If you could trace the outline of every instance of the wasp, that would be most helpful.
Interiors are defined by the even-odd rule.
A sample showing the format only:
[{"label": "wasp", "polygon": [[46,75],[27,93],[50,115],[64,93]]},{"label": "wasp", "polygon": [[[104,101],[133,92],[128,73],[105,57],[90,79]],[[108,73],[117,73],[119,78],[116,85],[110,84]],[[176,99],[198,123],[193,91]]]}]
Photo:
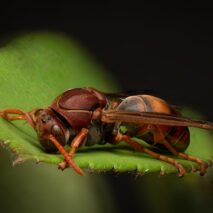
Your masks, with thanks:
[{"label": "wasp", "polygon": [[[77,173],[83,176],[84,172],[75,162],[73,158],[78,148],[82,146],[90,146],[96,144],[101,144],[110,143],[114,145],[124,141],[137,151],[145,153],[155,158],[173,165],[177,168],[180,177],[185,175],[186,169],[175,159],[166,155],[170,153],[173,156],[177,156],[184,159],[196,162],[199,165],[200,175],[204,175],[208,167],[208,163],[195,156],[188,155],[184,152],[189,145],[190,139],[189,127],[194,127],[213,130],[213,123],[183,117],[179,111],[174,106],[170,105],[165,101],[157,97],[149,95],[136,95],[123,97],[115,94],[105,93],[99,91],[93,88],[87,87],[81,88],[69,89],[58,96],[48,108],[40,108],[27,112],[17,109],[8,109],[0,110],[0,116],[8,121],[20,120],[24,120],[28,122],[36,132],[40,142],[46,152],[58,152],[62,154],[65,159],[57,166],[62,170],[68,167],[72,167]],[[143,140],[157,148],[156,150],[150,149],[133,139],[133,136]],[[64,147],[66,144],[70,145],[70,149],[68,153]]]}]

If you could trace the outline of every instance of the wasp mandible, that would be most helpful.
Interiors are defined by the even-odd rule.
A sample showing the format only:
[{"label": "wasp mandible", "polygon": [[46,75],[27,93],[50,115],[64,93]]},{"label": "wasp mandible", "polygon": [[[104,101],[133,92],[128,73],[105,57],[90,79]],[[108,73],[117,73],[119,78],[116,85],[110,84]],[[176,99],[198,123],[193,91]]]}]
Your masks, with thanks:
[{"label": "wasp mandible", "polygon": [[[138,151],[146,153],[155,158],[166,162],[175,166],[179,172],[179,176],[183,176],[187,171],[178,161],[171,157],[166,156],[166,152],[197,163],[200,167],[200,175],[204,175],[208,167],[207,163],[195,156],[184,153],[190,142],[190,135],[188,127],[195,127],[213,130],[213,123],[182,117],[180,112],[174,107],[163,100],[157,97],[149,95],[120,96],[101,92],[93,88],[85,87],[87,88],[80,88],[70,89],[64,92],[55,99],[49,107],[42,109],[35,109],[29,112],[25,112],[19,109],[8,109],[0,110],[0,116],[9,121],[20,120],[25,120],[34,128],[37,133],[40,142],[46,152],[55,152],[59,151],[64,157],[64,161],[57,166],[62,170],[69,166],[73,168],[79,175],[84,175],[84,171],[74,162],[73,157],[79,147],[84,146],[90,146],[96,144],[104,144],[106,143],[117,144],[123,141],[127,143],[133,148]],[[144,146],[140,143],[132,139],[133,136],[143,140],[157,148],[161,152],[156,152]],[[64,148],[66,144],[70,144],[70,150],[68,153]],[[122,131],[121,126],[125,126],[126,131]]]}]

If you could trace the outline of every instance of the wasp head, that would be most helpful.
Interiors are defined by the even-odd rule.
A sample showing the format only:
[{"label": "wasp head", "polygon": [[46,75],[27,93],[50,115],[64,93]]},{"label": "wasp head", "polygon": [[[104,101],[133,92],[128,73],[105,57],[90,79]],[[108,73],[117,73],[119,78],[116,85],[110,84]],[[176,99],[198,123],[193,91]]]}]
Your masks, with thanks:
[{"label": "wasp head", "polygon": [[69,132],[65,125],[51,109],[37,109],[31,113],[33,122],[34,123],[34,127],[37,133],[38,137],[39,140],[41,144],[47,152],[55,152],[57,149],[50,139],[49,138],[50,135],[52,135],[64,146],[66,143],[69,137]]}]

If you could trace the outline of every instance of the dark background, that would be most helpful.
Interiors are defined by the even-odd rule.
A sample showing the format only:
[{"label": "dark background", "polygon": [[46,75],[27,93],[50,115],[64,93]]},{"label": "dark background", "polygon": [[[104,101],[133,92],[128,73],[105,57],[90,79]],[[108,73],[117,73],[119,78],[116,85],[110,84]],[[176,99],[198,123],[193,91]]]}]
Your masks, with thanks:
[{"label": "dark background", "polygon": [[[213,102],[212,95],[213,87],[212,83],[213,69],[212,55],[213,39],[213,25],[210,5],[206,5],[203,7],[199,5],[197,7],[177,6],[173,7],[158,5],[154,7],[146,7],[141,5],[135,4],[118,5],[114,4],[108,5],[90,6],[82,4],[81,6],[65,5],[64,4],[47,6],[36,5],[21,9],[15,5],[6,8],[2,8],[1,14],[0,25],[1,37],[7,38],[13,34],[18,32],[36,30],[53,30],[66,33],[74,38],[87,48],[90,53],[111,73],[120,84],[122,90],[139,92],[148,91],[167,100],[171,103],[181,106],[190,106],[205,115],[208,120],[213,120]],[[133,196],[136,186],[136,182],[130,181],[131,177],[124,175],[120,175],[119,178],[108,176],[115,193],[116,203],[121,204],[118,208],[121,212],[140,209],[141,200],[146,200],[146,193],[142,194],[140,198]],[[150,208],[143,201],[144,209]],[[121,188],[125,183],[125,193]]]},{"label": "dark background", "polygon": [[98,61],[112,73],[121,86],[124,91],[135,91],[137,92],[150,91],[174,104],[181,105],[189,105],[201,112],[207,114],[208,118],[213,120],[213,102],[211,97],[213,72],[212,53],[213,42],[212,37],[213,20],[208,5],[203,6],[199,5],[194,8],[181,5],[173,7],[158,5],[152,7],[136,4],[113,4],[90,6],[82,4],[81,6],[67,5],[62,4],[45,6],[38,5],[22,7],[13,4],[9,7],[2,7],[0,23],[1,36],[21,31],[38,30],[53,30],[65,32],[76,39],[89,50]]}]

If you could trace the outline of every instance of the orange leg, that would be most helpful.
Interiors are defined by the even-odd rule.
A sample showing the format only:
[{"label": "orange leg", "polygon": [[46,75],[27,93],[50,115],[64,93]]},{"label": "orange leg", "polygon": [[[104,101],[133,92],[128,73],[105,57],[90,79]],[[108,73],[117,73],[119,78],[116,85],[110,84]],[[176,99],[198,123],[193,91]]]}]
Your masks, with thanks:
[{"label": "orange leg", "polygon": [[53,135],[49,135],[48,138],[52,141],[59,151],[64,157],[65,160],[69,165],[71,167],[79,174],[82,176],[84,176],[84,173],[79,167],[73,160],[71,156],[67,153],[63,146],[59,143]]},{"label": "orange leg", "polygon": [[132,147],[136,150],[149,154],[151,156],[152,156],[157,159],[164,161],[173,165],[179,170],[179,176],[184,176],[184,175],[186,172],[185,168],[179,163],[174,159],[158,153],[154,152],[149,149],[144,147],[144,146],[137,142],[133,140],[128,136],[127,135],[123,135],[120,133],[118,133],[115,138],[115,142],[120,143],[118,142],[124,141],[126,142]]},{"label": "orange leg", "polygon": [[[84,128],[81,129],[81,130],[73,140],[71,143],[71,148],[69,154],[68,154],[71,159],[74,155],[76,151],[76,150],[83,142],[87,136],[88,134],[88,129]],[[68,163],[66,159],[58,165],[58,168],[62,170],[63,170],[68,167]]]},{"label": "orange leg", "polygon": [[177,151],[165,138],[165,137],[161,129],[157,126],[153,125],[149,125],[149,131],[152,132],[154,138],[154,142],[156,143],[160,143],[162,144],[173,154],[187,160],[193,161],[200,165],[200,175],[204,175],[205,174],[208,167],[208,165],[202,161],[202,160],[197,157],[189,155],[188,154]]},{"label": "orange leg", "polygon": [[208,167],[208,164],[204,162],[200,159],[197,157],[189,155],[185,153],[178,152],[175,148],[170,145],[172,144],[170,144],[165,140],[163,143],[168,150],[171,151],[172,154],[179,156],[184,159],[188,160],[193,161],[200,165],[200,175],[203,176],[205,174]]}]

